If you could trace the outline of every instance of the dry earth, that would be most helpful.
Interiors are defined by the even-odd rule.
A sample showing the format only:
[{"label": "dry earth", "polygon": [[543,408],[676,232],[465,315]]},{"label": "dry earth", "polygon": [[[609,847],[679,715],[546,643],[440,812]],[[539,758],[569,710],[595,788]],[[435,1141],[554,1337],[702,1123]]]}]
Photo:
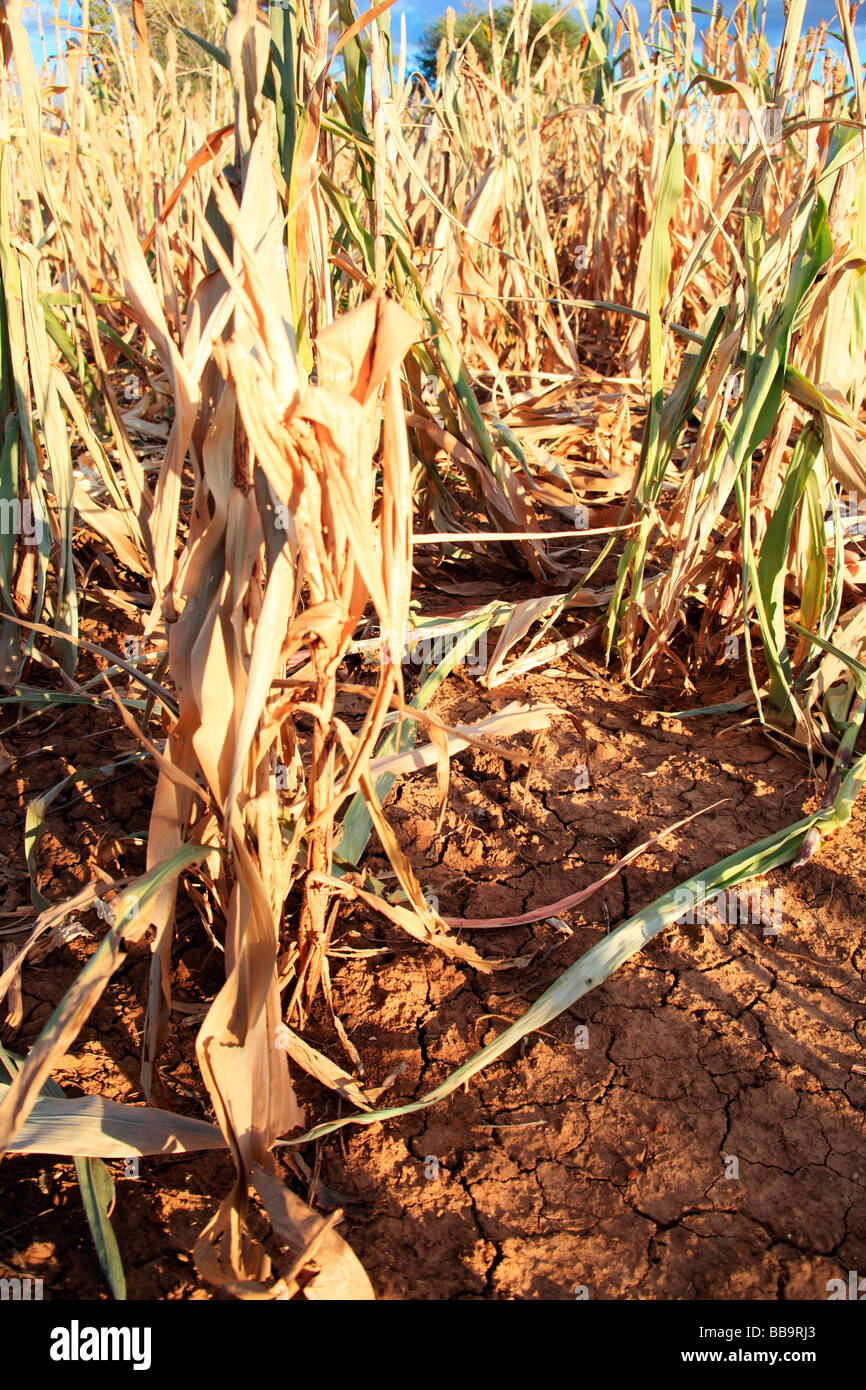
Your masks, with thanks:
[{"label": "dry earth", "polygon": [[[382,1126],[348,1127],[301,1155],[316,1177],[321,1205],[339,1200],[347,1215],[341,1229],[362,1259],[381,1299],[826,1298],[826,1281],[866,1267],[866,1077],[864,808],[851,819],[802,871],[778,870],[759,887],[780,893],[781,931],[768,935],[767,922],[707,920],[669,930],[540,1034],[534,1034],[442,1105]],[[537,927],[465,934],[486,957],[529,962],[486,975],[425,951],[358,909],[344,911],[333,965],[335,1004],[375,1086],[399,1069],[386,1103],[419,1097],[521,1013],[584,950],[661,891],[812,810],[822,791],[806,766],[730,715],[680,721],[663,713],[689,703],[673,685],[644,698],[563,672],[518,680],[487,694],[465,676],[452,679],[433,706],[445,718],[467,723],[516,699],[554,702],[577,713],[589,737],[589,787],[574,789],[584,747],[572,720],[558,719],[537,755],[529,783],[491,754],[468,751],[454,760],[449,810],[437,838],[435,773],[405,779],[391,795],[389,816],[421,880],[447,915],[510,915],[553,902],[592,882],[627,851],[690,812],[720,803],[646,854],[578,910]],[[114,1219],[132,1298],[212,1298],[187,1253],[231,1179],[227,1155],[143,1160],[138,1180],[118,1178]],[[5,1271],[43,1276],[46,1298],[106,1297],[70,1164],[17,1156],[0,1164],[0,1263]],[[125,777],[60,797],[40,849],[40,887],[52,900],[72,891],[94,859],[110,872],[142,868],[145,831],[154,776],[143,764]],[[71,710],[36,744],[29,724],[3,735],[16,764],[3,778],[2,827],[8,854],[1,907],[8,913],[29,901],[23,854],[24,808],[69,768],[45,743],[74,752],[76,765],[95,764],[130,746],[111,716]],[[148,961],[133,953],[55,1075],[67,1090],[140,1101],[138,1057]],[[177,1028],[163,1059],[160,1104],[195,1115],[211,1115],[192,1052],[196,1021],[221,980],[222,962],[189,906],[181,915],[174,958]],[[103,926],[93,912],[81,918],[95,937],[75,940],[24,971],[22,1025],[1,1030],[4,1043],[25,1052],[91,950]],[[297,1082],[310,1122],[341,1113],[334,1096],[303,1076]],[[324,1010],[314,1018],[309,1038],[344,1066],[349,1064]],[[725,701],[744,687],[743,672],[732,669],[704,701]],[[366,863],[383,877],[388,865],[373,845]]]}]

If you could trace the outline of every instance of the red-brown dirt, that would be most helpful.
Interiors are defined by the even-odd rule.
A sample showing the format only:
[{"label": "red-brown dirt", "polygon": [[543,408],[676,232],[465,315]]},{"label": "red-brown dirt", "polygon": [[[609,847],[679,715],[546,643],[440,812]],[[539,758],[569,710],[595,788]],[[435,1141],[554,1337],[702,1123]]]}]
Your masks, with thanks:
[{"label": "red-brown dirt", "polygon": [[[367,1268],[378,1296],[387,1299],[825,1298],[827,1281],[866,1266],[866,1080],[864,807],[799,871],[779,869],[758,887],[781,893],[782,931],[767,936],[761,922],[708,920],[668,930],[567,1012],[435,1108],[381,1125],[349,1128],[301,1151],[325,1208],[336,1192],[346,1214],[340,1228]],[[807,766],[732,715],[679,720],[663,713],[692,702],[672,685],[641,697],[564,668],[484,691],[464,675],[451,678],[432,707],[446,719],[465,724],[515,700],[552,702],[579,715],[589,738],[590,786],[574,789],[584,747],[570,719],[555,720],[527,779],[491,754],[468,750],[453,761],[449,808],[439,837],[434,770],[398,782],[388,803],[389,818],[421,881],[447,916],[511,915],[555,901],[595,880],[628,850],[692,811],[720,803],[651,850],[577,910],[535,927],[465,934],[485,956],[529,961],[488,975],[424,949],[362,910],[343,908],[332,963],[335,1006],[362,1058],[370,1088],[401,1070],[381,1103],[397,1104],[425,1093],[523,1011],[586,948],[665,889],[814,809],[823,790]],[[215,1291],[198,1280],[188,1251],[232,1179],[228,1154],[142,1160],[138,1180],[117,1177],[114,1217],[131,1298],[212,1299]],[[0,1164],[0,1271],[44,1277],[46,1298],[107,1297],[69,1162],[20,1155]],[[38,856],[42,893],[59,901],[87,878],[94,859],[110,874],[141,872],[154,775],[144,762],[124,777],[69,790],[52,806]],[[7,852],[0,908],[7,914],[29,902],[22,834],[26,804],[76,766],[95,765],[130,749],[129,736],[111,715],[74,709],[3,733],[13,765],[3,776],[2,831]],[[55,1076],[67,1091],[140,1101],[139,1050],[149,957],[136,950],[113,981]],[[175,1031],[162,1060],[159,1104],[212,1119],[192,1050],[198,1018],[222,980],[222,962],[189,904],[180,912],[174,956]],[[91,911],[80,916],[90,932],[23,970],[23,1022],[1,1030],[4,1044],[24,1053],[97,942],[104,925]],[[334,1095],[302,1075],[295,1078],[310,1123],[341,1113]],[[319,1050],[350,1066],[323,1007],[307,1033]],[[700,699],[727,700],[746,683],[739,668]],[[389,867],[373,841],[365,864],[381,878]],[[280,1168],[304,1197],[311,1192],[279,1157]]]}]

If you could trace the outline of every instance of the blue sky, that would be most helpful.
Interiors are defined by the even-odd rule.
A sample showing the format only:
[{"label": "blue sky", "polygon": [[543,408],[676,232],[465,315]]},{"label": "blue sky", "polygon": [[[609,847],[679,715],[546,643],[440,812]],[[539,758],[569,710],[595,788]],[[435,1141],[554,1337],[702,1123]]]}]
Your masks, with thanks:
[{"label": "blue sky", "polygon": [[[439,0],[415,0],[409,5],[396,0],[392,13],[392,30],[396,36],[399,32],[399,15],[401,11],[406,15],[408,37],[410,45],[430,22],[445,12],[447,5]],[[834,20],[836,14],[834,0],[807,0],[804,29],[817,24],[823,18]],[[780,36],[784,21],[784,6],[781,0],[768,0],[767,7],[768,31],[773,39]],[[649,0],[633,0],[643,28],[648,24],[650,8]],[[857,20],[858,38],[866,42],[866,4]],[[712,9],[712,0],[693,0],[694,8]],[[595,9],[595,0],[583,0],[585,12],[591,16]],[[613,18],[616,14],[616,7],[612,0],[608,0],[608,12]],[[460,0],[451,0],[458,15],[464,7]],[[734,5],[728,4],[725,9],[732,13]],[[486,0],[479,0],[479,7],[486,6]],[[621,0],[620,9],[624,7],[625,0]]]},{"label": "blue sky", "polygon": [[[411,5],[396,0],[392,13],[392,31],[396,38],[399,34],[400,12],[405,13],[408,40],[410,48],[427,25],[445,12],[448,0],[412,0]],[[838,28],[834,0],[807,0],[804,30],[819,23],[823,18],[834,23],[833,27]],[[779,41],[784,23],[784,6],[781,0],[767,0],[766,10],[768,35],[772,41]],[[866,4],[862,4],[854,29],[862,53],[866,48]],[[650,0],[633,0],[642,28],[649,24]],[[712,10],[712,0],[693,0],[693,9]],[[586,13],[591,17],[595,10],[595,0],[582,0]],[[618,5],[612,0],[608,0],[608,13],[615,19]],[[461,0],[450,0],[458,15],[465,7]],[[725,5],[726,12],[732,13],[736,5],[730,3]],[[476,8],[486,7],[486,0],[480,0]],[[617,0],[620,10],[624,8],[625,0]],[[702,27],[703,20],[697,14],[698,28]]]},{"label": "blue sky", "polygon": [[[420,35],[429,23],[445,12],[447,0],[396,0],[391,12],[392,33],[397,40],[400,32],[400,15],[405,14],[409,48],[411,53]],[[824,18],[835,22],[835,0],[807,0],[805,28],[816,24]],[[782,0],[767,0],[767,28],[770,39],[779,39],[784,19],[784,8]],[[31,37],[38,63],[42,56],[36,17],[37,2],[33,1],[25,11],[25,22]],[[855,29],[861,52],[866,52],[866,4],[863,4],[857,17]],[[50,33],[53,15],[53,4],[39,0],[47,42],[51,52]],[[636,0],[636,8],[643,27],[648,23],[650,0]],[[67,17],[70,10],[70,0],[58,0],[61,18]],[[595,0],[582,0],[587,13],[592,14],[595,8]],[[692,0],[696,9],[703,5],[708,10],[711,6],[711,0]],[[614,0],[608,0],[608,12],[615,17],[616,11]],[[464,7],[462,0],[454,0],[454,7],[459,15]],[[73,0],[71,7],[73,17],[80,12],[77,0]],[[355,0],[356,10],[364,9],[365,5]],[[479,0],[479,4],[485,4],[487,0]]]}]

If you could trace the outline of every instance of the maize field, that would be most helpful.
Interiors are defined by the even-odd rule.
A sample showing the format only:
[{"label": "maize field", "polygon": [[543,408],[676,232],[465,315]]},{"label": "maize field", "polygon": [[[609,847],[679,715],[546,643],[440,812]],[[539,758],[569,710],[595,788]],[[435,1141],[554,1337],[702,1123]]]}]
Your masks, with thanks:
[{"label": "maize field", "polygon": [[[417,72],[391,0],[203,3],[196,33],[167,1],[83,8],[41,61],[29,41],[22,0],[0,1],[0,914],[0,1276],[41,1279],[50,1300],[820,1299],[866,1262],[865,865],[866,559],[866,94],[851,5],[808,27],[805,0],[787,0],[778,42],[754,3],[700,11],[687,0],[653,0],[647,25],[632,4],[564,7],[530,39],[531,0],[516,0],[506,33],[480,12],[490,48],[460,39],[450,10],[432,84]],[[556,22],[569,8],[581,41],[557,43]]]}]

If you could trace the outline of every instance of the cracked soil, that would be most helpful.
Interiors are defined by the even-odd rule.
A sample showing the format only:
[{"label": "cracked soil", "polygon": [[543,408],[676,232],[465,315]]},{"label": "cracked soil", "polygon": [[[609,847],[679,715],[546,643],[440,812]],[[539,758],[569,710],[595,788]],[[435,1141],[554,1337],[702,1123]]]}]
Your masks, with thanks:
[{"label": "cracked soil", "polygon": [[[800,871],[782,868],[757,885],[781,903],[780,931],[768,931],[766,921],[706,919],[669,929],[572,1008],[435,1108],[384,1124],[347,1128],[300,1153],[310,1182],[277,1161],[301,1195],[344,1208],[343,1231],[384,1299],[824,1299],[828,1281],[866,1267],[866,1080],[864,807]],[[575,789],[584,747],[570,719],[556,719],[537,754],[529,781],[490,753],[468,750],[453,760],[448,811],[437,837],[435,770],[398,782],[388,803],[388,816],[422,883],[448,916],[514,915],[587,886],[630,849],[694,810],[712,808],[656,845],[577,910],[533,927],[464,934],[483,955],[525,963],[486,975],[418,946],[360,907],[342,907],[331,965],[335,1008],[360,1054],[371,1089],[397,1072],[381,1103],[395,1105],[422,1095],[510,1023],[598,937],[681,880],[800,817],[821,799],[821,777],[734,715],[679,720],[663,713],[684,703],[674,686],[643,697],[563,672],[522,678],[487,693],[460,674],[443,687],[433,707],[444,719],[468,723],[514,700],[553,702],[578,714],[589,739],[589,786]],[[218,1153],[143,1161],[135,1181],[117,1163],[115,1223],[131,1298],[213,1298],[187,1253],[232,1179],[230,1159]],[[0,1263],[6,1271],[44,1277],[46,1298],[106,1297],[70,1163],[19,1156],[0,1165]],[[149,958],[132,953],[55,1075],[68,1092],[141,1100],[138,1054]],[[145,830],[153,779],[144,765],[131,776],[62,802],[40,847],[40,887],[52,899],[78,886],[82,863],[113,841]],[[162,1060],[159,1104],[195,1115],[210,1115],[192,1047],[203,1003],[219,985],[223,965],[192,910],[179,920],[174,957],[175,1031]],[[97,942],[80,938],[24,970],[21,1026],[1,1031],[6,1044],[24,1052]],[[24,805],[64,773],[56,757],[43,749],[5,776],[6,910],[27,902],[22,836]],[[307,1077],[294,1075],[310,1123],[347,1112],[339,1099]],[[344,1068],[350,1065],[323,1006],[306,1036]],[[388,866],[374,839],[364,865],[385,879]],[[108,724],[72,713],[81,740]],[[731,671],[713,703],[742,689],[742,672]],[[123,863],[135,865],[136,844],[126,840]]]}]

